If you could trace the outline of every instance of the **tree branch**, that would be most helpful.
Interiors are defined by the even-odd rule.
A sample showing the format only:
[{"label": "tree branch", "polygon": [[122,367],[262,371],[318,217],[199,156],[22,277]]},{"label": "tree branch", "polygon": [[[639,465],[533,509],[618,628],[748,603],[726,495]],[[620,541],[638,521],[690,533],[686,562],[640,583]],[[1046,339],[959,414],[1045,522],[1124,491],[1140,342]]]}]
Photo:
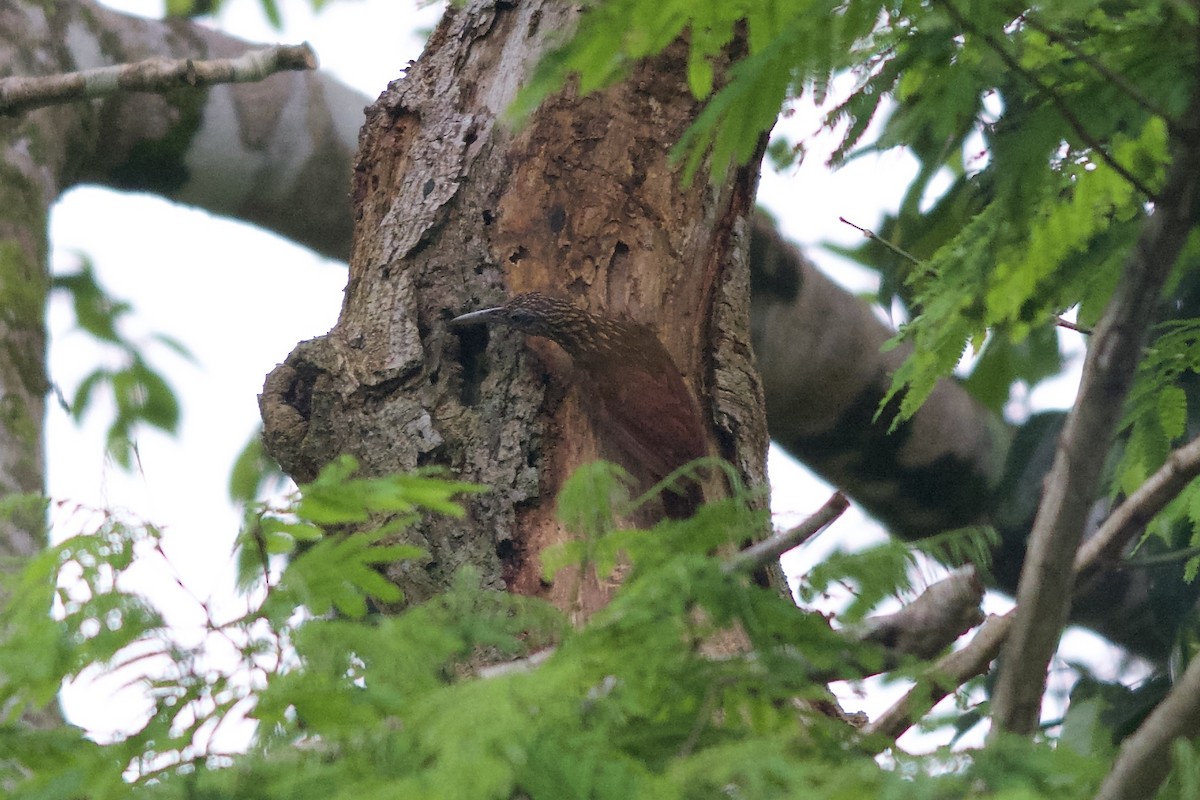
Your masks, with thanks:
[{"label": "tree branch", "polygon": [[56,75],[37,77],[18,76],[0,79],[0,115],[16,115],[34,108],[108,96],[120,91],[159,93],[184,86],[200,88],[223,83],[254,82],[280,71],[317,69],[317,58],[311,47],[305,44],[290,46],[274,46],[250,52],[236,58],[205,60],[154,58],[132,63]]},{"label": "tree branch", "polygon": [[1200,658],[1193,658],[1182,677],[1167,696],[1146,719],[1134,734],[1124,740],[1115,763],[1096,796],[1096,800],[1138,800],[1155,796],[1157,789],[1169,772],[1171,766],[1170,749],[1175,740],[1182,737],[1193,738],[1200,732]]},{"label": "tree branch", "polygon": [[954,571],[948,576],[925,589],[917,598],[894,613],[867,618],[863,622],[861,640],[881,644],[890,654],[914,656],[921,659],[931,659],[960,636],[984,620],[979,607],[984,594],[984,588],[975,570],[970,567]]},{"label": "tree branch", "polygon": [[[1116,509],[1096,532],[1079,550],[1074,563],[1074,576],[1071,584],[1078,588],[1104,562],[1111,559],[1200,472],[1200,436],[1168,455],[1165,464]],[[893,741],[910,727],[918,711],[917,698],[921,695],[931,707],[968,679],[986,672],[990,663],[998,654],[1012,627],[1016,610],[1005,615],[990,617],[964,648],[943,658],[929,669],[922,681],[863,731],[864,736],[882,735]]]},{"label": "tree branch", "polygon": [[1089,337],[1093,333],[1092,329],[1084,327],[1061,317],[1056,317],[1054,321],[1056,325],[1065,329],[1071,330]]},{"label": "tree branch", "polygon": [[1029,735],[1037,728],[1048,665],[1067,619],[1072,594],[1071,572],[1090,508],[1099,488],[1103,466],[1140,354],[1147,323],[1163,285],[1189,235],[1200,182],[1200,94],[1194,94],[1179,134],[1172,137],[1172,160],[1164,186],[1125,265],[1121,281],[1098,324],[1085,363],[1078,397],[1067,419],[1030,536],[1030,545],[1018,587],[1016,615],[993,700],[995,730]]},{"label": "tree branch", "polygon": [[1080,548],[1075,559],[1076,583],[1086,580],[1103,562],[1116,560],[1128,542],[1142,530],[1148,522],[1185,488],[1200,472],[1200,436],[1171,452],[1163,465],[1115,509],[1096,532]]},{"label": "tree branch", "polygon": [[1154,555],[1135,558],[1126,558],[1121,562],[1121,566],[1134,569],[1150,568],[1185,562],[1200,555],[1200,546],[1194,546],[1179,550],[1169,551]]},{"label": "tree branch", "polygon": [[1002,616],[990,616],[966,646],[945,656],[933,665],[914,687],[878,718],[862,729],[862,736],[869,744],[872,737],[878,737],[874,750],[882,750],[907,730],[918,715],[934,705],[970,678],[984,674],[998,654],[1013,625],[1014,611]]},{"label": "tree branch", "polygon": [[910,348],[882,349],[895,334],[862,299],[828,279],[762,215],[755,216],[751,240],[751,335],[765,389],[768,424],[772,440],[881,520],[893,535],[913,541],[943,530],[985,523],[991,490],[1000,480],[1010,431],[954,380],[941,380],[927,402],[894,433],[889,432],[888,414],[877,420],[876,413],[891,384],[891,374],[905,360]]},{"label": "tree branch", "polygon": [[723,568],[726,573],[739,572],[752,572],[768,564],[776,562],[783,553],[799,545],[833,522],[847,510],[850,501],[839,491],[834,493],[826,503],[803,522],[789,530],[772,536],[736,553],[724,563]]}]

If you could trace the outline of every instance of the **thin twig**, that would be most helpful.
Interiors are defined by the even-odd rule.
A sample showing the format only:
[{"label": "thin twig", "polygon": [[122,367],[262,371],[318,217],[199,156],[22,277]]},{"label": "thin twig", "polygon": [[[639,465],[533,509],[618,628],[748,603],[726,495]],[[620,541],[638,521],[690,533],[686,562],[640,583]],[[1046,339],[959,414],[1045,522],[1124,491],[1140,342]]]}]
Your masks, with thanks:
[{"label": "thin twig", "polygon": [[802,543],[833,522],[847,510],[849,503],[845,495],[839,491],[834,493],[825,504],[802,523],[787,531],[777,534],[755,544],[735,554],[724,563],[723,569],[726,573],[741,572],[750,572],[775,561],[784,553]]},{"label": "thin twig", "polygon": [[858,225],[850,221],[843,217],[839,216],[839,221],[861,232],[865,237],[881,244],[894,253],[917,265],[921,264],[920,260],[911,254],[889,241],[881,237],[873,231],[867,228]]},{"label": "thin twig", "polygon": [[269,592],[274,588],[271,583],[271,573],[269,556],[266,545],[265,537],[262,532],[261,515],[256,522],[251,534],[263,573],[265,589]]},{"label": "thin twig", "polygon": [[1080,140],[1095,152],[1098,157],[1148,199],[1157,201],[1159,196],[1115,159],[1095,137],[1087,130],[1071,108],[1061,96],[1018,62],[994,36],[973,26],[950,0],[938,0],[958,25],[966,32],[977,36],[989,46],[1001,59],[1009,70],[1020,76],[1034,88],[1036,92],[1051,103]]},{"label": "thin twig", "polygon": [[1093,335],[1093,329],[1081,326],[1060,316],[1055,318],[1055,324],[1060,327],[1074,331],[1087,336]]},{"label": "thin twig", "polygon": [[291,70],[312,70],[317,68],[316,55],[308,43],[291,46],[275,46],[249,52],[235,58],[204,60],[153,58],[137,62],[49,76],[32,77],[20,76],[0,78],[0,115],[14,115],[40,107],[108,96],[120,91],[145,92],[162,92],[181,87],[201,88],[217,84],[259,81],[276,72]]},{"label": "thin twig", "polygon": [[1194,546],[1185,549],[1132,559],[1125,559],[1122,563],[1123,567],[1132,569],[1153,568],[1170,565],[1189,560],[1200,555],[1200,546]]}]

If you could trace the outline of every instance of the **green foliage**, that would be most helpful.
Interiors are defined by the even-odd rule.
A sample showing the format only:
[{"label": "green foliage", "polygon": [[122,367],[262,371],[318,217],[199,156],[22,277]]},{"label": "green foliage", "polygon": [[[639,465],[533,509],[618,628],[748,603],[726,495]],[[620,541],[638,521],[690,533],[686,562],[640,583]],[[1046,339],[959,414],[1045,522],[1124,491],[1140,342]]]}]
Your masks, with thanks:
[{"label": "green foliage", "polygon": [[169,383],[146,359],[147,344],[161,345],[190,361],[191,355],[180,342],[163,334],[153,334],[144,342],[132,341],[121,332],[121,321],[134,310],[129,303],[111,298],[97,282],[93,267],[88,259],[82,257],[79,272],[54,277],[52,287],[70,296],[78,328],[109,348],[115,355],[118,366],[98,366],[81,381],[69,404],[69,411],[78,422],[88,411],[100,390],[107,389],[111,394],[116,413],[107,430],[106,447],[113,460],[126,469],[132,468],[136,453],[135,432],[140,425],[149,425],[171,434],[176,432],[180,416],[179,401]]},{"label": "green foliage", "polygon": [[[857,797],[1089,796],[1109,764],[1123,690],[1080,691],[1061,746],[998,738],[984,750],[905,759],[889,773],[858,747],[853,729],[817,712],[829,674],[853,677],[880,657],[854,645],[825,622],[723,568],[715,553],[739,544],[767,525],[740,489],[687,520],[662,522],[651,531],[622,529],[617,522],[631,505],[621,473],[597,464],[574,476],[560,498],[559,517],[578,538],[546,554],[547,579],[573,564],[609,578],[620,566],[623,584],[611,603],[578,631],[541,603],[479,589],[478,577],[464,571],[448,593],[393,617],[369,612],[403,599],[378,566],[420,555],[399,538],[418,513],[462,514],[454,498],[471,487],[421,475],[366,479],[347,461],[332,465],[286,509],[256,509],[242,539],[242,584],[256,589],[253,609],[229,622],[206,616],[208,629],[236,645],[238,664],[215,670],[202,650],[173,643],[154,609],[120,585],[138,550],[158,552],[154,528],[107,518],[95,535],[71,540],[36,560],[16,579],[0,628],[0,707],[6,709],[0,782],[19,796],[308,797]],[[588,7],[577,34],[548,57],[512,111],[519,117],[573,76],[584,93],[612,82],[682,38],[680,81],[704,107],[674,153],[688,179],[706,165],[714,178],[756,156],[782,105],[808,91],[821,96],[839,70],[855,70],[859,85],[827,118],[842,138],[834,164],[869,152],[904,146],[919,160],[917,175],[881,232],[894,246],[870,242],[854,254],[884,275],[884,296],[900,298],[911,314],[895,341],[913,345],[890,397],[909,416],[970,347],[981,355],[966,386],[997,410],[1015,381],[1036,383],[1060,367],[1054,317],[1074,308],[1084,327],[1098,320],[1162,181],[1177,118],[1196,82],[1196,7],[1185,3],[1082,0],[1017,9],[993,3],[740,0],[732,3],[609,1]],[[1161,327],[1131,395],[1114,492],[1134,490],[1194,425],[1195,319]],[[62,680],[96,667],[133,667],[151,655],[170,666],[145,682],[152,706],[145,727],[108,746],[94,745],[69,729],[37,734],[14,724],[21,711],[49,703]],[[143,422],[172,430],[178,418],[169,389],[117,332],[125,307],[104,297],[86,269],[60,284],[73,293],[80,326],[127,354],[125,369],[94,372],[75,395],[79,414],[103,385],[118,398],[117,440]],[[813,570],[803,591],[814,595],[835,581],[853,585],[857,597],[839,621],[856,622],[882,598],[906,588],[913,548],[890,544],[855,556],[838,555]],[[951,563],[982,559],[994,542],[981,531],[950,533],[923,546]],[[218,758],[210,733],[247,711],[260,727],[250,752]],[[1192,488],[1161,516],[1164,536],[1176,519],[1200,520],[1200,490]],[[1181,745],[1171,792],[1195,794],[1195,753]],[[235,494],[248,503],[258,488],[252,452],[234,476]],[[541,649],[555,641],[553,653],[494,674],[482,666]],[[950,176],[952,187],[930,206],[925,193],[938,176]],[[1179,264],[1177,287],[1198,259]],[[181,13],[199,13],[213,4],[191,2]],[[79,578],[69,588],[55,583],[63,572]],[[268,18],[279,17],[274,0],[262,0]],[[979,717],[968,712],[954,722],[963,729]]]},{"label": "green foliage", "polygon": [[[577,76],[580,92],[591,92],[624,77],[638,61],[658,54],[686,33],[686,83],[695,98],[709,101],[673,154],[683,161],[688,180],[706,160],[714,178],[723,174],[729,167],[747,162],[758,150],[760,137],[771,129],[784,101],[807,90],[823,93],[835,72],[852,66],[863,42],[871,39],[885,2],[837,2],[833,0],[793,0],[783,3],[753,0],[731,3],[695,3],[684,0],[644,3],[633,0],[612,0],[590,7],[574,37],[543,60],[532,80],[521,92],[509,114],[520,120],[572,76]],[[745,55],[730,66],[730,43],[737,40]]]},{"label": "green foliage", "polygon": [[[297,607],[303,606],[319,616],[335,609],[341,614],[358,620],[366,615],[371,600],[393,603],[403,600],[400,590],[377,571],[379,565],[421,557],[423,550],[397,541],[397,537],[422,511],[460,517],[464,511],[454,498],[462,494],[481,491],[481,486],[438,478],[433,470],[371,478],[354,478],[359,466],[353,458],[345,455],[323,468],[317,479],[302,488],[293,508],[277,511],[263,506],[249,516],[239,540],[240,560],[239,583],[245,588],[260,578],[270,579],[272,556],[296,554],[263,606],[263,612],[282,625]],[[351,536],[326,535],[328,530],[349,526],[362,527],[371,524]]]},{"label": "green foliage", "polygon": [[305,486],[296,510],[298,516],[320,525],[334,525],[365,522],[376,514],[408,514],[419,508],[459,518],[464,514],[462,507],[451,498],[459,493],[484,491],[482,487],[472,484],[431,479],[438,470],[423,470],[409,475],[399,474],[382,479],[353,477],[359,466],[351,456],[343,456],[323,468],[316,480]]},{"label": "green foliage", "polygon": [[[1195,434],[1195,389],[1200,371],[1200,318],[1185,318],[1160,324],[1139,365],[1122,422],[1122,443],[1113,460],[1112,496],[1114,500],[1132,493],[1153,473],[1163,466],[1171,450]],[[1193,481],[1146,526],[1146,537],[1158,540],[1153,551],[1186,549],[1184,555],[1200,544],[1200,486]],[[1192,553],[1182,577],[1190,583],[1200,569],[1200,557]],[[1180,530],[1190,530],[1187,539],[1181,538]]]},{"label": "green foliage", "polygon": [[[633,559],[635,569],[660,565],[683,550],[714,551],[723,545],[739,545],[756,538],[770,526],[765,511],[752,509],[747,501],[750,496],[735,473],[717,459],[701,459],[669,476],[661,484],[634,501],[629,498],[630,477],[619,465],[601,461],[579,467],[563,486],[557,501],[558,517],[565,527],[577,534],[574,539],[550,547],[543,554],[543,575],[549,581],[564,567],[573,564],[594,566],[599,577],[608,578],[622,554]],[[632,515],[642,504],[650,502],[678,476],[706,466],[724,469],[735,491],[731,499],[706,504],[685,522],[665,521],[656,525],[649,537],[645,531],[617,529],[617,518]]]},{"label": "green foliage", "polygon": [[973,527],[949,531],[914,542],[892,539],[859,552],[836,551],[818,564],[805,576],[798,589],[802,601],[808,602],[823,594],[835,583],[854,588],[854,597],[850,604],[839,616],[843,623],[852,624],[861,620],[883,600],[911,589],[909,571],[918,565],[917,555],[923,555],[951,568],[974,563],[979,569],[986,569],[998,540],[994,529]]},{"label": "green foliage", "polygon": [[[784,598],[725,568],[713,549],[760,529],[767,519],[741,495],[704,507],[693,519],[665,521],[649,531],[619,530],[612,521],[614,493],[621,509],[622,474],[612,465],[591,465],[573,476],[559,506],[563,518],[629,567],[617,596],[582,628],[569,629],[560,613],[539,601],[480,588],[478,576],[465,569],[447,592],[397,615],[361,615],[380,587],[361,576],[385,554],[395,560],[415,553],[381,544],[377,527],[351,533],[324,527],[425,511],[459,512],[453,498],[472,487],[423,475],[360,478],[346,459],[327,468],[288,509],[260,513],[262,524],[243,543],[295,555],[279,572],[265,555],[258,598],[244,615],[223,622],[202,606],[211,636],[234,646],[235,659],[222,665],[201,644],[189,648],[169,639],[162,619],[136,594],[122,587],[124,575],[147,553],[161,557],[156,529],[108,516],[94,533],[73,538],[37,557],[8,588],[11,603],[0,618],[0,702],[9,715],[0,724],[0,778],[12,798],[122,797],[321,798],[689,798],[736,793],[739,797],[982,796],[998,785],[1065,786],[1062,797],[1082,796],[1095,783],[1093,762],[1024,743],[1022,779],[994,766],[993,754],[972,754],[952,773],[941,768],[945,753],[890,773],[854,745],[856,729],[819,711],[827,697],[822,675],[854,676],[878,655],[836,632],[822,616],[800,612]],[[37,732],[16,723],[22,711],[51,703],[60,682],[101,668],[125,670],[150,696],[145,726],[103,746],[69,727]],[[256,742],[243,754],[223,754],[213,733],[248,719],[258,723]],[[968,537],[935,547],[961,555]],[[493,668],[486,666],[541,651],[537,658]],[[44,613],[55,596],[58,614]]]},{"label": "green foliage", "polygon": [[[1127,224],[1140,214],[1142,197],[1105,163],[1088,160],[1076,165],[1054,165],[1047,153],[1043,198],[1006,198],[1008,202],[992,201],[906,280],[919,315],[902,328],[897,340],[913,342],[914,354],[897,374],[892,394],[905,390],[900,417],[909,417],[932,390],[937,379],[951,373],[968,345],[982,342],[989,331],[1015,345],[1024,342],[1034,328],[1077,303],[1085,309],[1099,308],[1111,290],[1112,280],[1104,273],[1119,263],[1110,250],[1116,243],[1124,253],[1132,229]],[[1113,148],[1114,157],[1145,162],[1150,184],[1158,185],[1165,156],[1165,136],[1161,120],[1148,120],[1140,138]],[[1094,269],[1097,245],[1105,245],[1104,271]],[[1043,210],[1034,216],[1025,211],[1035,199]],[[1026,371],[1033,378],[1045,377],[1045,368]],[[1028,194],[1028,184],[1012,190]]]},{"label": "green foliage", "polygon": [[[1055,371],[1058,347],[1046,335],[1055,316],[1075,306],[1082,326],[1095,324],[1146,211],[1146,194],[1160,187],[1167,158],[1168,121],[1185,106],[1178,87],[1192,84],[1196,55],[1178,32],[1195,24],[1194,13],[1162,4],[1085,4],[1037,8],[1015,19],[998,7],[937,3],[890,30],[861,86],[838,111],[851,130],[835,159],[849,157],[868,114],[879,110],[881,96],[897,103],[880,136],[863,150],[907,146],[922,163],[917,177],[902,200],[899,214],[883,224],[880,234],[920,259],[914,267],[871,243],[858,250],[858,259],[883,271],[885,289],[898,292],[913,314],[896,339],[913,343],[912,354],[897,375],[892,394],[903,393],[900,418],[912,414],[940,378],[954,371],[965,349],[986,346],[967,385],[993,408],[1001,408],[1013,381],[1035,383]],[[940,170],[954,179],[951,189],[928,209],[921,203],[930,178]],[[1110,70],[1129,82],[1112,80]]]},{"label": "green foliage", "polygon": [[1180,738],[1171,746],[1172,770],[1158,795],[1161,800],[1194,800],[1200,796],[1200,760],[1195,743]]},{"label": "green foliage", "polygon": [[1200,319],[1186,319],[1160,324],[1156,336],[1139,364],[1138,375],[1128,400],[1123,425],[1127,434],[1124,452],[1118,467],[1114,491],[1129,493],[1136,489],[1148,475],[1162,465],[1172,445],[1185,435],[1188,415],[1188,397],[1180,382],[1200,374]]},{"label": "green foliage", "polygon": [[[149,790],[145,782],[214,765],[211,735],[224,724],[241,724],[249,707],[259,716],[264,750],[273,747],[284,724],[295,738],[308,726],[346,729],[365,717],[354,708],[391,711],[415,687],[430,683],[477,647],[510,653],[530,642],[543,641],[558,623],[555,614],[521,599],[479,591],[467,575],[454,592],[399,619],[362,621],[369,601],[399,601],[399,591],[374,570],[377,565],[419,556],[417,548],[386,542],[420,511],[462,514],[453,498],[478,487],[418,474],[356,479],[354,462],[345,458],[325,469],[293,507],[283,511],[261,510],[257,530],[246,533],[246,544],[261,554],[259,599],[244,615],[219,620],[206,602],[198,607],[210,636],[232,647],[236,656],[219,667],[203,643],[186,647],[173,640],[162,617],[142,596],[126,587],[126,576],[149,560],[170,571],[156,528],[106,513],[93,533],[75,536],[37,555],[18,573],[6,575],[5,606],[0,617],[0,705],[6,713],[0,724],[5,756],[0,761],[0,780],[13,797],[120,797]],[[18,724],[22,715],[53,703],[63,681],[84,678],[98,671],[129,677],[151,704],[143,727],[107,746],[93,745],[71,728],[39,733]],[[403,513],[402,519],[354,533],[330,532],[316,520],[339,525],[386,513]],[[299,541],[310,545],[273,579],[269,553],[292,552]],[[347,670],[376,666],[372,695],[357,691]],[[4,510],[23,513],[27,504],[8,498]],[[143,783],[128,783],[130,769]]]},{"label": "green foliage", "polygon": [[235,460],[229,481],[229,496],[235,502],[243,505],[253,503],[260,494],[271,489],[281,490],[289,482],[279,466],[265,451],[261,437],[261,429],[257,429]]}]

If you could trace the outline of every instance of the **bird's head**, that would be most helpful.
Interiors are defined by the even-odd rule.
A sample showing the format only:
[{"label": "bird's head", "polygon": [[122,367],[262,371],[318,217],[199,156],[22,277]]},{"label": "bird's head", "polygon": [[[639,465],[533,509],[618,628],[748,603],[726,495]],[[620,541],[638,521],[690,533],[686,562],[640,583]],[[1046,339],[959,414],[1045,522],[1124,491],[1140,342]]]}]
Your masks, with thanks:
[{"label": "bird's head", "polygon": [[552,339],[566,346],[575,338],[574,333],[585,329],[589,324],[594,324],[589,314],[564,300],[535,292],[530,292],[516,295],[503,305],[484,309],[461,315],[450,320],[450,325],[456,327],[478,324],[504,324],[524,333]]}]

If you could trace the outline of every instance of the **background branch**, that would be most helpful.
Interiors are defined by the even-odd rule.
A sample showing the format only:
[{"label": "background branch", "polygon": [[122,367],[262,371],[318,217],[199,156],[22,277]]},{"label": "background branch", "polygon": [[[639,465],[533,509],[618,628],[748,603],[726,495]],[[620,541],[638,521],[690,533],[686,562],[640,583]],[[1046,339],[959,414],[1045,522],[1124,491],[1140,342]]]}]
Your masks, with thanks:
[{"label": "background branch", "polygon": [[317,66],[316,56],[309,44],[290,46],[274,46],[249,52],[235,58],[204,60],[152,58],[137,62],[62,74],[34,77],[19,76],[0,79],[0,114],[13,115],[39,107],[107,96],[120,91],[161,92],[184,86],[198,88],[224,83],[256,82],[276,72],[292,70],[314,70]]}]

